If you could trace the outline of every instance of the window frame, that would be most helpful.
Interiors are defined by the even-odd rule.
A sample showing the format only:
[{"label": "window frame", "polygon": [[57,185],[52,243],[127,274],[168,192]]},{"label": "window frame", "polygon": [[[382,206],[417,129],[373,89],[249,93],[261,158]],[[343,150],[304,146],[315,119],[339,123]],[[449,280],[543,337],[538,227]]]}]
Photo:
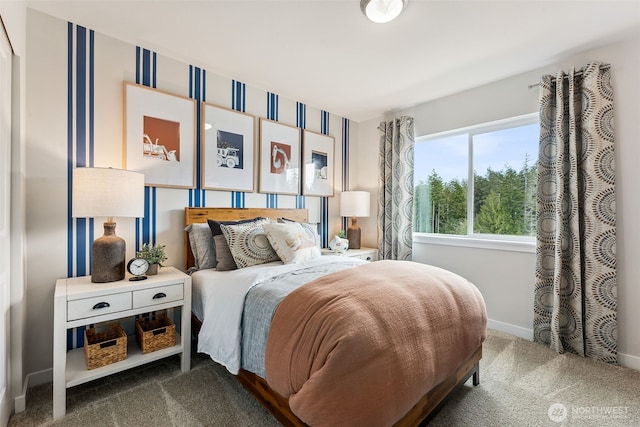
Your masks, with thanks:
[{"label": "window frame", "polygon": [[439,245],[456,246],[484,249],[488,249],[535,253],[535,236],[520,236],[474,233],[473,229],[475,217],[474,210],[474,178],[473,139],[476,135],[539,123],[539,114],[535,112],[518,116],[436,133],[422,136],[416,138],[416,144],[426,142],[430,140],[463,135],[467,135],[468,154],[467,189],[467,235],[457,235],[433,233],[413,232],[413,243],[423,243]]}]

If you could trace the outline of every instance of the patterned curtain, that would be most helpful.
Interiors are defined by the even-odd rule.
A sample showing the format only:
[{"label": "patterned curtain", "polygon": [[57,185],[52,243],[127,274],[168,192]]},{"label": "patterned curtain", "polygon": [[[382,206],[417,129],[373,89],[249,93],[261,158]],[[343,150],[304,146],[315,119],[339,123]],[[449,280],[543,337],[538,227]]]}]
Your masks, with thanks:
[{"label": "patterned curtain", "polygon": [[566,351],[617,365],[617,322],[616,318],[617,294],[616,258],[613,96],[609,66],[593,62],[577,72],[560,73],[555,77],[543,76],[541,81],[540,120],[540,138],[538,172],[537,213],[537,257],[534,314],[534,341],[549,345],[560,354]]},{"label": "patterned curtain", "polygon": [[381,122],[379,128],[381,132],[380,143],[378,197],[379,259],[412,260],[412,234],[414,155],[415,138],[414,133],[414,121],[412,117],[403,116],[388,122]]}]

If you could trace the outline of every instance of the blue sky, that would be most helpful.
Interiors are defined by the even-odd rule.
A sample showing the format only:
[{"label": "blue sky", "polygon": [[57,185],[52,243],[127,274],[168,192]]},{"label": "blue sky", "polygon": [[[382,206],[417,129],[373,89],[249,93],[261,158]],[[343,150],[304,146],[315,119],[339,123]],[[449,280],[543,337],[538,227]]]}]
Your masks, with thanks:
[{"label": "blue sky", "polygon": [[[538,138],[539,124],[533,124],[475,135],[474,140],[474,171],[483,176],[489,168],[496,171],[504,170],[507,164],[517,171],[521,169],[528,154],[529,166],[536,164],[538,153]],[[468,138],[466,134],[433,139],[422,142],[418,140],[415,146],[415,161],[414,182],[426,181],[434,168],[446,183],[453,179],[466,179],[468,172]]]}]

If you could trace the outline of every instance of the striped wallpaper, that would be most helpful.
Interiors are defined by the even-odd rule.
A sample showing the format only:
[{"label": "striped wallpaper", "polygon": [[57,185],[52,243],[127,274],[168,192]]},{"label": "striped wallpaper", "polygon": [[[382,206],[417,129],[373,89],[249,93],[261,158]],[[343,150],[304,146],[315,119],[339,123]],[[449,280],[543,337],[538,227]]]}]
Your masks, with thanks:
[{"label": "striped wallpaper", "polygon": [[[281,100],[278,94],[267,92],[263,112],[256,114],[256,89],[249,90],[244,82],[229,80],[230,89],[225,102],[221,100],[221,82],[223,78],[219,76],[208,76],[206,70],[194,65],[181,64],[140,46],[126,45],[131,47],[131,58],[123,66],[119,77],[128,75],[138,84],[175,93],[175,88],[157,87],[168,78],[176,75],[176,70],[184,66],[184,81],[173,79],[175,86],[188,88],[188,96],[197,102],[196,127],[196,188],[184,190],[172,189],[185,192],[184,201],[178,205],[179,197],[171,193],[177,199],[171,209],[182,209],[186,206],[199,207],[208,205],[207,197],[211,197],[210,206],[246,207],[250,195],[252,207],[256,205],[256,194],[237,191],[206,191],[202,188],[201,175],[201,104],[207,101],[208,82],[216,89],[208,95],[216,100],[211,102],[221,105],[228,104],[232,109],[247,113],[248,95],[253,107],[252,114],[276,121],[284,117],[290,118],[301,131],[308,128],[309,122],[323,134],[330,135],[330,112],[319,110],[319,120],[315,108],[310,122],[306,103]],[[67,22],[67,135],[67,276],[72,277],[90,274],[91,256],[91,245],[94,239],[94,219],[72,218],[72,170],[77,167],[89,167],[105,162],[96,162],[95,135],[96,75],[103,79],[113,76],[96,72],[96,57],[102,53],[96,49],[96,34],[87,28]],[[135,251],[144,243],[158,244],[158,237],[166,228],[166,189],[146,186],[144,193],[144,217],[135,220]],[[275,194],[264,194],[263,207],[274,207],[319,208],[320,219],[318,230],[324,246],[329,243],[329,207],[336,199],[326,197],[314,198],[307,196],[279,196]],[[336,157],[336,185],[342,189],[348,188],[349,120],[343,118],[341,125],[341,146],[342,158]],[[119,43],[118,50],[123,42],[100,35],[101,43]],[[116,80],[100,81],[98,85],[114,85]],[[219,197],[227,194],[226,203]],[[118,144],[114,144],[114,150],[121,149]],[[110,67],[119,67],[111,62]],[[123,114],[118,110],[114,115]],[[337,148],[336,156],[341,155]]]}]

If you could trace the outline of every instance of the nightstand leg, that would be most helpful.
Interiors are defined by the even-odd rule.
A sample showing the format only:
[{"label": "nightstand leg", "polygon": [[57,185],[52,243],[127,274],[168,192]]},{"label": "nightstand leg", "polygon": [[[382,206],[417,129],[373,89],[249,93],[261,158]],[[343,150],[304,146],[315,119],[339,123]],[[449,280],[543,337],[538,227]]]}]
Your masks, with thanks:
[{"label": "nightstand leg", "polygon": [[[67,341],[65,319],[66,312],[65,307],[56,307],[54,315],[53,353],[53,416],[54,420],[65,416],[66,408],[66,345]],[[59,304],[58,299],[54,303]],[[62,301],[61,305],[67,302]]]},{"label": "nightstand leg", "polygon": [[191,286],[185,286],[184,299],[184,304],[181,308],[181,338],[183,351],[181,357],[181,371],[184,373],[190,371],[191,343]]}]

